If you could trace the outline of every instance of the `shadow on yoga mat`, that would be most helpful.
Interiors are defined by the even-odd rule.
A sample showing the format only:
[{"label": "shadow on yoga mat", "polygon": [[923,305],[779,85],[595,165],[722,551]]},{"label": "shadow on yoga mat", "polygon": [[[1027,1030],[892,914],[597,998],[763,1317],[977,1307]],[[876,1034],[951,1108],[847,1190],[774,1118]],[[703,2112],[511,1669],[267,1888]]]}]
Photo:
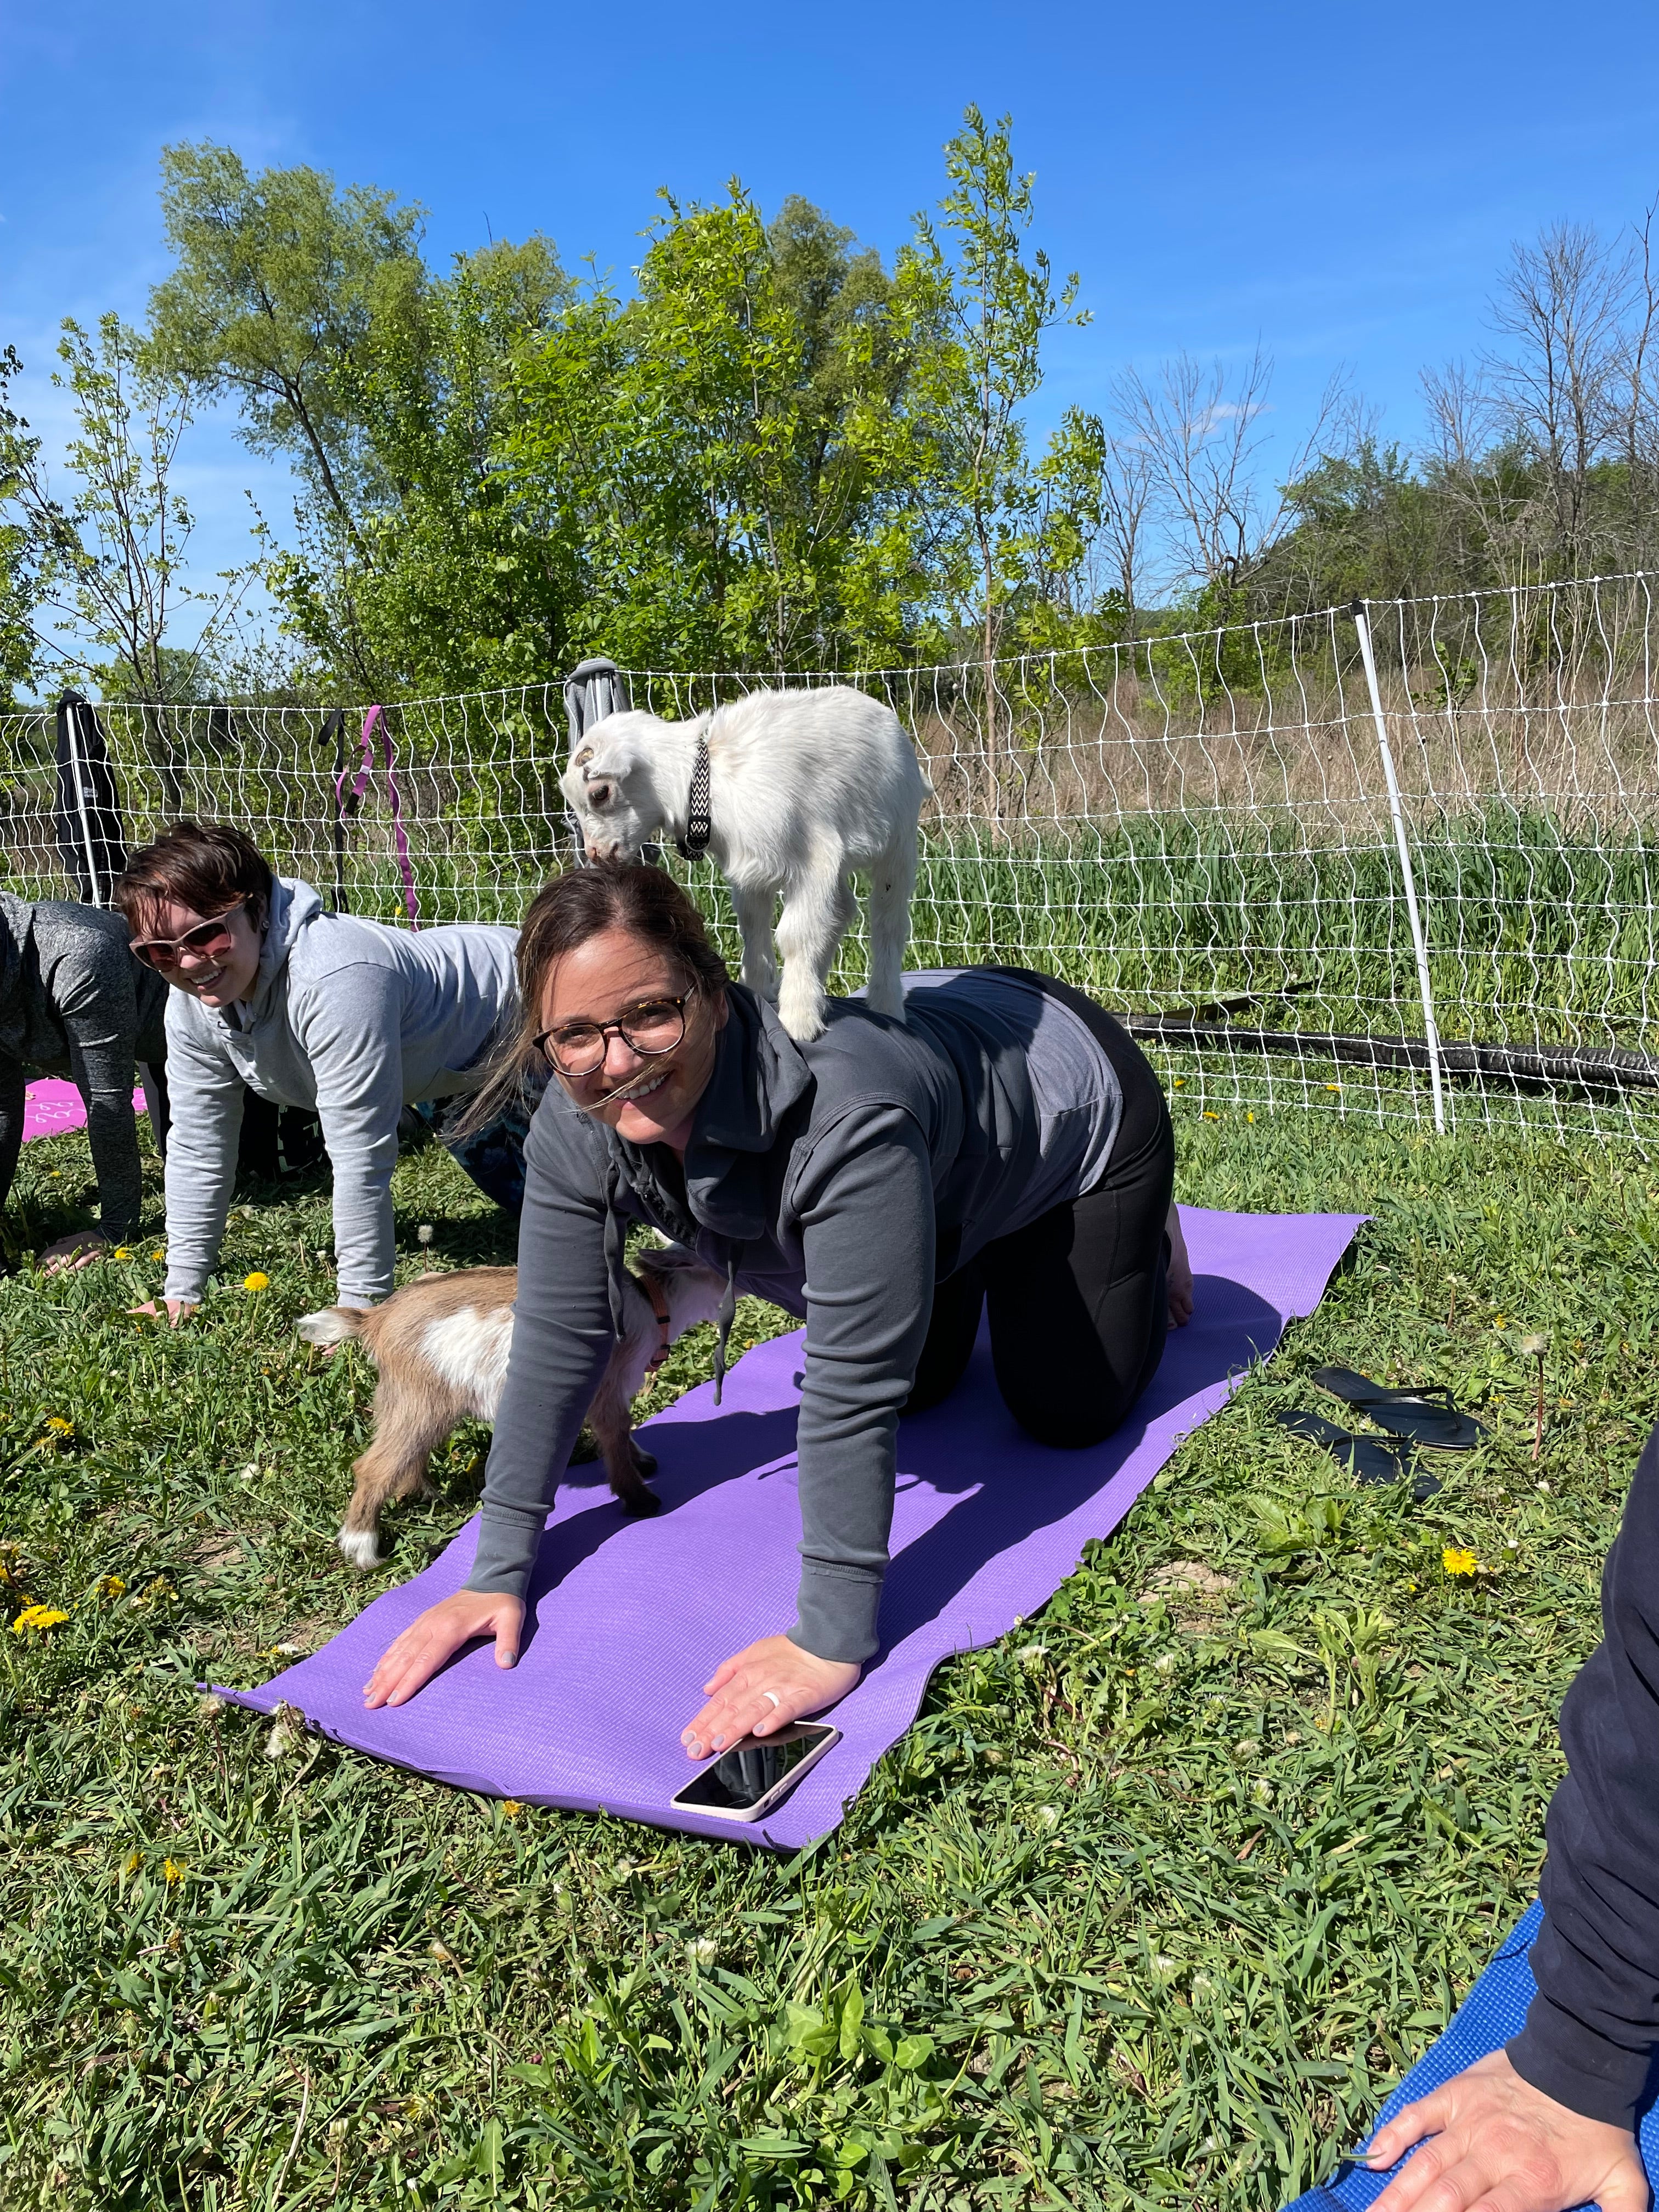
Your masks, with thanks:
[{"label": "shadow on yoga mat", "polygon": [[[1444,2033],[1384,2102],[1376,2124],[1379,2128],[1405,2106],[1431,2093],[1480,2058],[1500,2048],[1522,2028],[1535,1986],[1527,1955],[1541,1924],[1542,1907],[1535,1902],[1503,1944],[1491,1965],[1483,1972]],[[1401,2166],[1380,2174],[1346,2161],[1328,2182],[1304,2193],[1287,2212],[1364,2212]],[[1659,2081],[1650,2076],[1638,2127],[1639,2147],[1650,2185],[1659,2186],[1659,2113],[1655,2103]]]},{"label": "shadow on yoga mat", "polygon": [[883,1599],[883,1651],[834,1716],[845,1738],[766,1822],[743,1828],[672,1808],[669,1800],[693,1772],[678,1737],[702,1702],[702,1686],[723,1657],[793,1620],[800,1528],[793,1444],[802,1340],[799,1332],[753,1348],[729,1373],[720,1410],[702,1385],[647,1425],[665,1510],[650,1521],[629,1520],[585,1468],[562,1483],[532,1577],[526,1636],[516,1668],[499,1669],[490,1646],[471,1645],[404,1707],[365,1711],[362,1690],[380,1651],[427,1606],[465,1583],[474,1554],[476,1521],[421,1576],[380,1597],[322,1650],[238,1701],[264,1711],[286,1700],[333,1739],[458,1786],[537,1803],[613,1814],[728,1839],[796,1850],[834,1829],[874,1763],[913,1721],[933,1668],[953,1653],[990,1643],[1042,1606],[1078,1564],[1085,1541],[1109,1534],[1182,1438],[1224,1402],[1251,1362],[1272,1352],[1288,1319],[1311,1313],[1362,1217],[1239,1215],[1182,1210],[1197,1280],[1194,1321],[1171,1337],[1158,1375],[1121,1430],[1098,1448],[1071,1453],[1037,1446],[1017,1428],[996,1391],[985,1338],[951,1399],[900,1426],[891,1566]]}]

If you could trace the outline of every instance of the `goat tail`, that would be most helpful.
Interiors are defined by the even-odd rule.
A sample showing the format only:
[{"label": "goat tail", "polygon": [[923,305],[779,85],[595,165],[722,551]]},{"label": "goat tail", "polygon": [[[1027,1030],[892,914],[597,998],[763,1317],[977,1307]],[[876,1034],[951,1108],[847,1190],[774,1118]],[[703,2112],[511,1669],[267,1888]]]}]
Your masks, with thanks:
[{"label": "goat tail", "polygon": [[361,1334],[362,1325],[369,1317],[368,1313],[339,1307],[331,1307],[301,1317],[295,1323],[296,1334],[305,1341],[320,1346],[333,1346],[354,1340]]}]

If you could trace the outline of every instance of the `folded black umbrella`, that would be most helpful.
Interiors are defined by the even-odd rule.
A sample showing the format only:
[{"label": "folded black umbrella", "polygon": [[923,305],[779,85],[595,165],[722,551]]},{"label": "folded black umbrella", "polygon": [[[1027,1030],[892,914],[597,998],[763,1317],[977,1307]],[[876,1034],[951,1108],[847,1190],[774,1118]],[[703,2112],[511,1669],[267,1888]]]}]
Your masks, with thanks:
[{"label": "folded black umbrella", "polygon": [[104,733],[93,707],[78,691],[64,692],[57,707],[55,837],[62,864],[78,899],[100,907],[108,905],[111,889],[127,863],[127,844],[118,793]]}]

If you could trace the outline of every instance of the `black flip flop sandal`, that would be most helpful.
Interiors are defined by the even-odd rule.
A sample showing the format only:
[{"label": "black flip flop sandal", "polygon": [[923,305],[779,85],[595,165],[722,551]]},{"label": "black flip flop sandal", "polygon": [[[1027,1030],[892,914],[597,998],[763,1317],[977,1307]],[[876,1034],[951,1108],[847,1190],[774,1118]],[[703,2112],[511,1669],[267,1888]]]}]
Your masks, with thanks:
[{"label": "black flip flop sandal", "polygon": [[[1324,1448],[1363,1486],[1393,1484],[1413,1476],[1413,1445],[1408,1439],[1385,1441],[1357,1436],[1314,1413],[1297,1408],[1275,1410],[1274,1419],[1290,1431]],[[1413,1497],[1420,1503],[1438,1492],[1443,1485],[1433,1476],[1418,1474],[1413,1482]]]},{"label": "black flip flop sandal", "polygon": [[1389,1389],[1351,1370],[1328,1366],[1315,1372],[1311,1379],[1316,1385],[1361,1413],[1383,1431],[1428,1449],[1461,1452],[1474,1449],[1487,1437],[1486,1427],[1455,1407],[1449,1391],[1440,1386],[1423,1386],[1412,1390]]}]

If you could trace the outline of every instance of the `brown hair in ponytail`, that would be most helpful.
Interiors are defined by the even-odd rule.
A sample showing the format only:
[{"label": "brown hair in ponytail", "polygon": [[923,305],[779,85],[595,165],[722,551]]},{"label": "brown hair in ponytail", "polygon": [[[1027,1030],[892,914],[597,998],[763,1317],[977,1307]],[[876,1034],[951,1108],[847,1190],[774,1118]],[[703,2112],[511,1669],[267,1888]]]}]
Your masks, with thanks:
[{"label": "brown hair in ponytail", "polygon": [[569,870],[544,885],[526,913],[516,951],[521,1012],[519,1036],[498,1052],[484,1084],[452,1127],[451,1138],[464,1138],[487,1126],[526,1091],[527,1078],[544,1071],[536,1047],[546,984],[557,960],[607,930],[620,930],[660,950],[676,964],[690,990],[712,1000],[720,997],[731,980],[725,962],[708,936],[702,914],[684,890],[663,869],[637,861],[604,860]]}]

